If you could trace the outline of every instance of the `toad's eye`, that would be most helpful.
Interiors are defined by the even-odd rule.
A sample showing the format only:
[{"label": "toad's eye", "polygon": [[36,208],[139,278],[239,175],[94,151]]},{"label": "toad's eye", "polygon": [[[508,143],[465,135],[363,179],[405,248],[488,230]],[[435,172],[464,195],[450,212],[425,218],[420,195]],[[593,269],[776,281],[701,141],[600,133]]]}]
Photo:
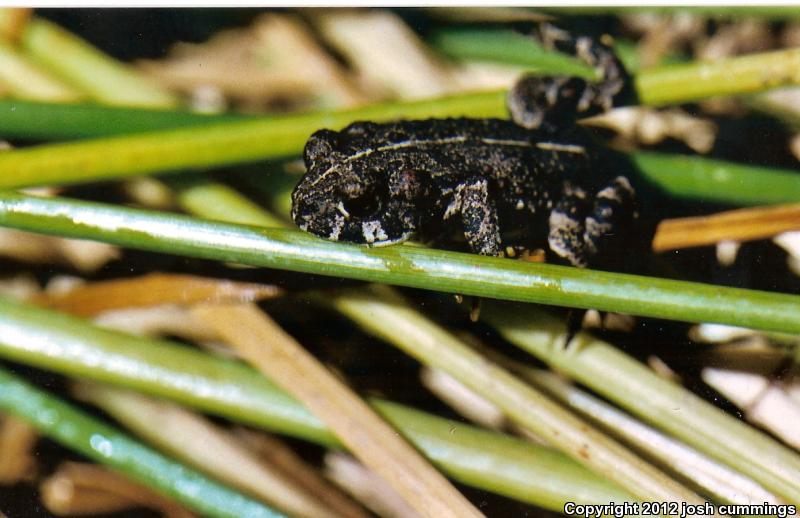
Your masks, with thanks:
[{"label": "toad's eye", "polygon": [[348,199],[344,201],[344,207],[350,217],[359,218],[363,218],[374,214],[380,210],[382,206],[382,195],[388,195],[388,190],[375,186],[370,186],[361,194],[356,197]]}]

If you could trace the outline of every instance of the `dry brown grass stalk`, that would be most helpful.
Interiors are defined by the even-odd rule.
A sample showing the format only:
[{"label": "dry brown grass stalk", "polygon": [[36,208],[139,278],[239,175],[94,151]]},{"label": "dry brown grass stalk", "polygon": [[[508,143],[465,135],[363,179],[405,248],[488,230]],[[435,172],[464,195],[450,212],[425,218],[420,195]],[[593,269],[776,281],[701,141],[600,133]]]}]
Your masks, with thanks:
[{"label": "dry brown grass stalk", "polygon": [[661,221],[653,238],[652,248],[656,253],[683,248],[712,245],[722,241],[744,241],[768,238],[781,233],[800,229],[800,204],[790,204],[766,207],[745,208],[704,216],[670,219]]},{"label": "dry brown grass stalk", "polygon": [[78,516],[114,512],[137,507],[144,507],[160,511],[166,518],[191,518],[196,516],[182,506],[119,474],[97,465],[71,462],[64,462],[55,473],[43,481],[40,487],[41,497],[44,504],[51,513],[62,516]]},{"label": "dry brown grass stalk", "polygon": [[144,307],[167,304],[192,304],[200,302],[239,301],[256,301],[281,295],[282,291],[276,286],[206,278],[190,275],[162,273],[153,273],[142,276],[131,278],[89,283],[59,294],[43,293],[33,301],[41,305],[82,316],[92,316],[104,311],[123,308]]},{"label": "dry brown grass stalk", "polygon": [[384,421],[363,401],[322,365],[295,340],[253,304],[199,305],[192,312],[215,328],[225,341],[238,350],[242,356],[285,390],[298,399],[315,415],[329,427],[357,458],[387,481],[405,500],[415,510],[422,515],[436,518],[482,516],[480,512],[391,427]]}]

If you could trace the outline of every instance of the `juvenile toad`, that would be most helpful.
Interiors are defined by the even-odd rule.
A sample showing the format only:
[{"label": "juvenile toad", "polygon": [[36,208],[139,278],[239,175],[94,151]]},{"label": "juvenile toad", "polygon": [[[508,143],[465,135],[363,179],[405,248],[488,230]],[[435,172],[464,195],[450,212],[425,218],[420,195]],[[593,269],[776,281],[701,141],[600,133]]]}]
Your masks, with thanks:
[{"label": "juvenile toad", "polygon": [[509,93],[508,104],[512,120],[490,119],[434,119],[383,123],[357,122],[340,131],[320,130],[313,134],[305,146],[304,156],[307,172],[293,191],[292,218],[301,229],[327,239],[378,246],[401,242],[413,236],[425,242],[448,244],[461,236],[473,253],[501,256],[505,251],[543,247],[554,257],[575,266],[588,266],[604,255],[608,245],[628,227],[634,216],[634,190],[626,177],[613,171],[602,150],[575,122],[579,116],[595,114],[632,98],[631,81],[610,49],[586,37],[574,38],[550,26],[542,26],[541,37],[545,44],[574,54],[599,70],[603,80],[593,84],[574,77],[523,77]]}]

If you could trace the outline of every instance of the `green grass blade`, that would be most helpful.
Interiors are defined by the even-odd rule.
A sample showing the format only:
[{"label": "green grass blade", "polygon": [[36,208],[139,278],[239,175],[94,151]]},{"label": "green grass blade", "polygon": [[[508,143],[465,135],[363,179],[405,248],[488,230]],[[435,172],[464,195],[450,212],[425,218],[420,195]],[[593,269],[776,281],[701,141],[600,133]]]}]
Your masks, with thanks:
[{"label": "green grass blade", "polygon": [[685,155],[648,152],[637,152],[629,155],[642,175],[670,195],[688,198],[697,198],[709,201],[745,205],[778,204],[796,202],[800,201],[800,171],[743,164],[720,160]]},{"label": "green grass blade", "polygon": [[410,246],[372,248],[326,241],[298,231],[263,228],[207,221],[184,216],[67,199],[47,199],[6,191],[0,193],[0,225],[29,231],[105,242],[138,249],[303,272],[334,276],[491,298],[595,309],[694,322],[714,322],[788,333],[800,333],[800,296],[758,291],[512,260]]},{"label": "green grass blade", "polygon": [[299,154],[310,134],[320,128],[339,128],[357,119],[376,120],[457,116],[487,117],[505,114],[504,92],[483,92],[473,94],[423,101],[377,105],[352,110],[254,119],[153,132],[122,137],[112,137],[71,143],[44,145],[15,150],[0,154],[0,188],[99,180],[162,171],[162,172],[247,162]]},{"label": "green grass blade", "polygon": [[219,114],[209,115],[177,110],[159,110],[105,106],[101,104],[40,102],[11,99],[0,99],[0,134],[5,138],[17,138],[35,140],[64,140],[91,137],[100,137],[130,134],[246,119],[255,117],[235,114]]},{"label": "green grass blade", "polygon": [[32,425],[42,434],[95,461],[108,466],[160,492],[170,496],[204,515],[224,518],[253,517],[277,517],[284,516],[261,504],[212,481],[201,474],[166,457],[136,441],[114,428],[88,415],[65,402],[27,383],[5,369],[0,368],[0,410],[16,416]]},{"label": "green grass blade", "polygon": [[[77,318],[1,298],[0,303],[0,356],[67,375],[95,380],[165,398],[242,423],[312,441],[325,446],[338,446],[335,437],[296,401],[257,372],[245,365],[165,341],[137,337],[97,327]],[[592,473],[562,454],[523,440],[434,416],[393,403],[375,399],[370,402],[430,459],[450,475],[461,482],[554,510],[562,510],[565,502],[578,500],[587,503],[605,503],[614,499],[626,499],[626,495],[614,485]],[[574,492],[577,483],[581,493]]]},{"label": "green grass blade", "polygon": [[800,456],[788,448],[674,383],[659,377],[648,368],[615,347],[596,339],[587,333],[579,333],[574,343],[567,347],[563,343],[566,330],[565,322],[540,310],[498,304],[485,307],[482,316],[508,340],[639,417],[703,452],[760,482],[765,488],[796,504],[800,502]]},{"label": "green grass blade", "polygon": [[495,62],[521,66],[550,74],[573,76],[589,79],[599,79],[598,74],[595,70],[575,57],[558,52],[546,50],[534,39],[514,31],[485,29],[444,29],[433,34],[428,41],[438,50],[446,55],[458,59],[465,56],[475,60],[487,59]]},{"label": "green grass blade", "polygon": [[[605,478],[597,475],[558,451],[507,435],[486,430],[410,409],[399,404],[372,399],[372,403],[378,411],[449,475],[460,481],[562,513],[566,502],[594,502],[603,504],[612,501],[631,501],[633,497]],[[467,482],[479,477],[482,484]],[[516,492],[509,491],[518,487]]]},{"label": "green grass blade", "polygon": [[290,397],[257,372],[238,363],[222,360],[167,341],[142,338],[101,328],[79,319],[53,311],[25,305],[6,298],[0,298],[0,353],[5,358],[69,375],[121,386],[171,400],[246,423],[258,424],[260,419],[269,424],[271,430],[323,444],[336,444],[335,438],[324,429],[323,425]]},{"label": "green grass blade", "polygon": [[800,48],[793,48],[733,57],[710,62],[696,62],[668,65],[641,71],[636,77],[636,87],[642,103],[655,106],[689,102],[714,97],[755,93],[783,86],[800,84]]}]

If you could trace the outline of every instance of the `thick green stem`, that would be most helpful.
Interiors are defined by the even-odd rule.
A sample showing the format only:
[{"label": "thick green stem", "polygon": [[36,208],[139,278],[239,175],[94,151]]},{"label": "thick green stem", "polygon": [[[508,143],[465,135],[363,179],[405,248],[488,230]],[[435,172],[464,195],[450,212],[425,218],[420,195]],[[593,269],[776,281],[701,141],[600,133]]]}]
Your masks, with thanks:
[{"label": "thick green stem", "polygon": [[275,517],[284,516],[267,507],[209,479],[197,472],[166,457],[136,441],[112,427],[86,414],[63,401],[31,385],[4,369],[0,367],[0,409],[29,423],[44,435],[91,459],[108,466],[181,502],[195,510],[209,516],[237,518],[242,516],[255,517]]},{"label": "thick green stem", "polygon": [[734,57],[711,62],[700,62],[672,65],[641,71],[636,78],[636,85],[642,103],[652,105],[662,105],[686,102],[719,96],[754,93],[788,85],[800,84],[800,49],[795,48]]},{"label": "thick green stem", "polygon": [[146,250],[288,270],[334,276],[492,298],[612,311],[638,315],[697,322],[714,322],[788,333],[800,333],[800,296],[766,292],[520,261],[402,245],[398,246],[373,248],[326,241],[298,231],[264,228],[206,221],[184,216],[58,198],[46,199],[5,191],[0,193],[0,225],[34,232],[99,241]]}]

